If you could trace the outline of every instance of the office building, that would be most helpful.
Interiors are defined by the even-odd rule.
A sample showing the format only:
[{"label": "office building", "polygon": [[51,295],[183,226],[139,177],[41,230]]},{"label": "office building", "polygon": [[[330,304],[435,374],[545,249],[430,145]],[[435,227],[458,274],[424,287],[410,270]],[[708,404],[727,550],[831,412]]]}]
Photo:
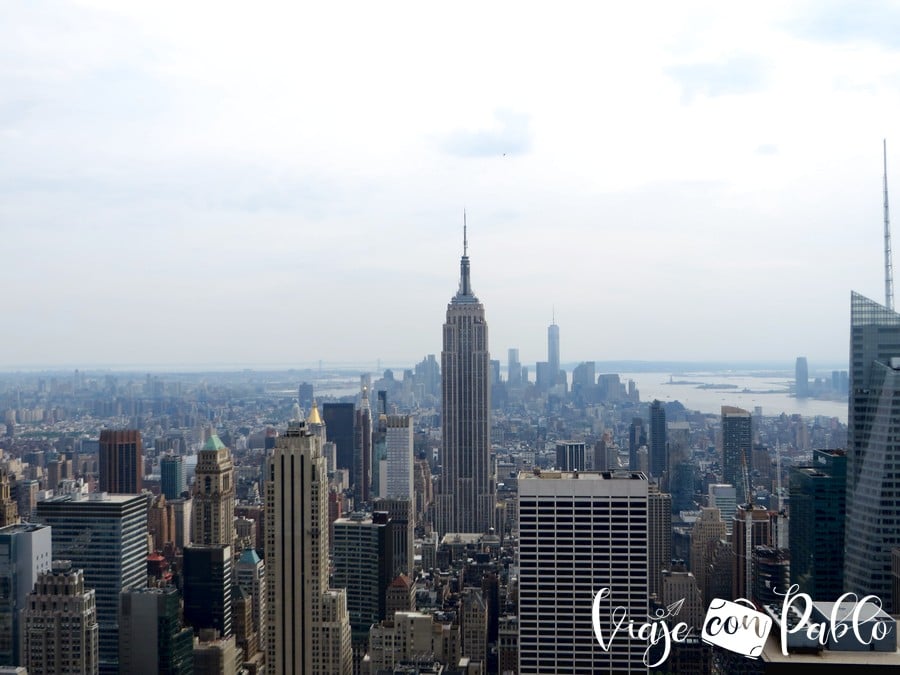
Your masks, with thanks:
[{"label": "office building", "polygon": [[386,497],[412,499],[414,494],[414,473],[413,469],[414,459],[414,437],[412,416],[407,415],[389,415],[386,419],[387,484],[384,493]]},{"label": "office building", "polygon": [[556,469],[563,471],[584,471],[586,468],[586,450],[584,442],[568,441],[556,441]]},{"label": "office building", "polygon": [[82,570],[73,568],[72,563],[66,560],[53,561],[52,570],[41,572],[32,592],[28,596],[22,619],[24,627],[23,644],[24,665],[30,673],[38,674],[63,673],[86,675],[95,675],[99,674],[99,630],[94,589],[87,588]]},{"label": "office building", "polygon": [[735,487],[729,484],[710,484],[708,487],[708,506],[718,508],[722,519],[725,522],[728,534],[730,535],[733,523],[733,517],[737,509],[737,495]]},{"label": "office building", "polygon": [[848,428],[847,487],[845,529],[844,586],[846,591],[878,595],[890,613],[900,609],[888,606],[891,588],[890,577],[890,551],[900,543],[900,474],[895,470],[900,463],[900,441],[896,421],[900,415],[900,360],[900,315],[854,292],[851,299],[850,396]]},{"label": "office building", "polygon": [[732,588],[732,597],[750,599],[754,588],[754,579],[752,573],[752,554],[756,547],[761,546],[771,547],[773,543],[770,513],[766,508],[756,505],[746,504],[739,505],[733,519],[731,541],[735,559],[735,569]]},{"label": "office building", "polygon": [[639,468],[638,451],[641,447],[646,446],[647,441],[643,419],[638,417],[634,417],[629,428],[629,470],[636,472]]},{"label": "office building", "polygon": [[322,418],[327,430],[327,440],[334,443],[336,447],[336,470],[344,469],[353,472],[355,408],[353,403],[326,403],[322,406]]},{"label": "office building", "polygon": [[386,590],[394,577],[393,542],[393,527],[386,512],[368,514],[356,512],[349,517],[336,520],[334,524],[333,561],[333,582],[335,587],[346,589],[349,616],[354,642],[365,642],[369,627],[386,617]]},{"label": "office building", "polygon": [[808,365],[806,357],[797,357],[795,368],[795,395],[797,399],[808,398],[809,394],[809,386]]},{"label": "office building", "polygon": [[141,434],[138,430],[128,429],[124,430],[101,430],[99,442],[99,491],[120,494],[139,494],[143,487],[143,459]]},{"label": "office building", "polygon": [[668,422],[667,428],[668,462],[668,488],[673,500],[673,513],[695,509],[696,505],[694,497],[694,474],[695,468],[692,460],[691,431],[689,422]]},{"label": "office building", "polygon": [[176,588],[172,586],[157,588],[129,589],[120,595],[119,658],[121,672],[133,675],[191,675],[193,671],[193,630],[183,625],[181,611],[181,598]]},{"label": "office building", "polygon": [[392,528],[393,554],[392,552],[393,568],[390,576],[394,578],[402,574],[412,577],[414,572],[415,519],[412,500],[399,498],[387,498],[375,500],[374,505],[374,512],[387,512]]},{"label": "office building", "polygon": [[751,415],[748,411],[730,406],[722,406],[721,411],[722,422],[721,431],[722,438],[723,476],[724,482],[733,485],[736,490],[736,497],[739,504],[745,503],[748,499],[750,486],[744,486],[743,473],[745,467],[749,475],[752,434],[752,420]]},{"label": "office building", "polygon": [[10,476],[8,470],[4,468],[0,468],[0,528],[19,523],[18,508],[17,503],[11,496]]},{"label": "office building", "polygon": [[195,636],[193,648],[193,675],[237,675],[240,657],[234,636],[220,638],[213,629],[204,629],[199,636]]},{"label": "office building", "polygon": [[232,609],[231,604],[232,590],[232,547],[224,545],[201,545],[195,544],[185,548],[183,552],[183,570],[182,575],[185,622],[193,628],[195,635],[204,629],[214,629],[220,637],[229,637],[232,633]]},{"label": "office building", "polygon": [[[438,621],[430,615],[417,612],[398,612],[392,617],[372,626],[369,636],[367,662],[371,673],[396,672],[395,667],[403,668],[399,664],[416,660],[430,665],[436,661],[445,664],[458,664],[460,657],[460,633],[459,626],[446,622]],[[401,673],[410,671],[400,669]]]},{"label": "office building", "polygon": [[319,437],[308,432],[304,423],[291,423],[284,436],[279,437],[266,465],[265,556],[267,606],[267,669],[275,673],[313,675],[329,673],[348,675],[352,668],[349,620],[345,590],[329,590],[328,523],[328,481]]},{"label": "office building", "polygon": [[193,543],[205,546],[233,546],[235,537],[234,524],[235,491],[234,468],[230,452],[216,434],[212,434],[198,454],[192,493]]},{"label": "office building", "polygon": [[265,647],[267,608],[267,600],[265,563],[251,547],[242,552],[235,566],[235,580],[237,585],[250,596],[253,626],[259,638],[260,650],[265,654]]},{"label": "office building", "polygon": [[96,590],[97,619],[100,627],[100,673],[119,673],[118,656],[119,642],[118,629],[119,595],[122,590],[137,587],[145,587],[147,583],[146,560],[148,554],[147,499],[145,495],[93,493],[86,496],[81,494],[65,495],[38,502],[36,509],[36,519],[52,528],[52,548],[54,560],[70,560],[74,568],[83,570],[85,586]]},{"label": "office building", "polygon": [[[696,578],[705,602],[709,602],[713,597],[710,593],[709,576],[714,554],[719,541],[726,539],[728,535],[726,525],[722,518],[719,509],[715,507],[701,507],[700,516],[694,523],[691,530],[690,569]],[[730,589],[732,573],[728,573],[729,587]]]},{"label": "office building", "polygon": [[165,455],[160,459],[161,491],[167,500],[174,500],[182,498],[182,493],[186,490],[186,486],[183,457],[174,455]]},{"label": "office building", "polygon": [[800,591],[818,599],[835,600],[844,592],[844,517],[846,505],[847,456],[845,450],[815,450],[812,466],[793,468],[790,473],[790,499],[789,542],[791,555],[790,572],[791,583],[798,585]]},{"label": "office building", "polygon": [[667,446],[667,432],[665,408],[660,400],[654,400],[649,407],[649,437],[648,456],[649,470],[651,477],[659,482],[667,472],[668,467]]},{"label": "office building", "polygon": [[461,260],[459,290],[449,303],[443,328],[442,373],[442,442],[436,529],[440,532],[486,533],[492,528],[495,508],[495,490],[490,461],[490,386],[488,332],[483,305],[474,294],[471,286],[469,260],[465,243]]},{"label": "office building", "polygon": [[522,366],[519,360],[519,350],[515,348],[508,349],[507,374],[507,382],[510,387],[521,387],[522,383]]},{"label": "office building", "polygon": [[520,533],[519,638],[519,674],[611,672],[647,672],[643,660],[646,643],[619,632],[609,643],[609,651],[602,649],[594,633],[591,620],[594,596],[601,588],[611,588],[611,594],[599,601],[599,623],[607,639],[613,635],[613,608],[623,607],[628,617],[646,617],[648,607],[648,482],[644,474],[629,472],[521,472],[518,477]]},{"label": "office building", "polygon": [[5,589],[0,595],[0,666],[11,666],[23,663],[21,648],[23,635],[21,613],[25,609],[28,596],[34,588],[40,574],[51,569],[52,553],[51,528],[42,525],[26,524],[14,524],[0,528],[0,588]]},{"label": "office building", "polygon": [[355,412],[354,433],[354,463],[351,481],[354,491],[355,504],[359,506],[369,502],[372,477],[373,439],[372,416],[368,396],[368,387],[364,384],[361,389],[360,406]]},{"label": "office building", "polygon": [[671,566],[672,554],[672,497],[667,493],[661,492],[658,486],[651,483],[648,489],[648,591],[650,595],[659,595],[660,577],[662,570],[667,569]]},{"label": "office building", "polygon": [[552,323],[548,328],[548,368],[551,388],[560,382],[560,342],[559,327],[555,322],[555,316]]},{"label": "office building", "polygon": [[310,383],[304,382],[298,386],[298,401],[300,408],[304,411],[310,411],[313,406],[314,396],[314,385]]}]

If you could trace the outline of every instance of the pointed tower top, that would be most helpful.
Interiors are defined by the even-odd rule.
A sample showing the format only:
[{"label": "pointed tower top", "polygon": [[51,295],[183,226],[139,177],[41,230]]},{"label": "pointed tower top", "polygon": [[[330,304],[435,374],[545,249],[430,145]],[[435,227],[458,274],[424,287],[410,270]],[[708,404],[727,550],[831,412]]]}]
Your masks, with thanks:
[{"label": "pointed tower top", "polygon": [[464,225],[463,254],[460,265],[460,283],[458,292],[452,301],[453,303],[470,302],[478,302],[471,288],[469,259],[467,253],[467,230],[466,213],[464,209]]},{"label": "pointed tower top", "polygon": [[317,403],[316,399],[313,399],[312,406],[309,414],[307,420],[306,419],[307,424],[319,424],[319,425],[323,423],[318,410]]}]

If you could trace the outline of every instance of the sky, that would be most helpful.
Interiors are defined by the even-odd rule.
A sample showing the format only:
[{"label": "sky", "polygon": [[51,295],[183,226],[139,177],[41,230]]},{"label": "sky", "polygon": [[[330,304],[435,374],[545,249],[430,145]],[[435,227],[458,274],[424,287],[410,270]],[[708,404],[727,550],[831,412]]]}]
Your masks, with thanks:
[{"label": "sky", "polygon": [[474,290],[486,308],[492,356],[505,363],[507,348],[518,347],[524,364],[546,359],[547,327],[554,318],[560,327],[562,362],[594,359],[776,361],[842,362],[848,357],[850,290],[884,301],[882,141],[887,138],[888,183],[900,186],[900,4],[879,2],[389,3],[151,2],[6,0],[0,25],[0,284],[4,297],[0,334],[0,367],[144,364],[308,364],[322,361],[409,364],[439,352],[446,305],[457,290],[465,210]]}]

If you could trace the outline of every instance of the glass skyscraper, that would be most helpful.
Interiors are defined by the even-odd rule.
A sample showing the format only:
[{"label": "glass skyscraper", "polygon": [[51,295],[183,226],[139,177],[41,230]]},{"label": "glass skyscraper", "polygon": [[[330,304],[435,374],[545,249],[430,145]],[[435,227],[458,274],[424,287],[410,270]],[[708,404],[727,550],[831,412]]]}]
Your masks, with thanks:
[{"label": "glass skyscraper", "polygon": [[896,422],[900,417],[900,315],[854,291],[851,297],[850,389],[848,424],[847,492],[845,530],[844,586],[846,591],[878,595],[889,612],[897,611],[891,606],[891,549],[900,545],[900,428]]}]

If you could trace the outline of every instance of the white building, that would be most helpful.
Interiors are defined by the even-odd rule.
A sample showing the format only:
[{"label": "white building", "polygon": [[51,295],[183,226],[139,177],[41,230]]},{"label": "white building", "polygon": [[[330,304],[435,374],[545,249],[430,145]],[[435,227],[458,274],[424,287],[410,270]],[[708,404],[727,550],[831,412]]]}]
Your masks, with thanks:
[{"label": "white building", "polygon": [[413,421],[411,416],[391,415],[387,417],[386,428],[387,477],[386,484],[381,496],[385,497],[413,499],[414,494],[414,446]]},{"label": "white building", "polygon": [[[648,481],[642,472],[617,472],[543,472],[519,473],[520,546],[519,674],[610,672],[646,672],[643,656],[648,644],[643,640],[631,640],[623,629],[613,637],[613,611],[619,607],[638,624],[646,620],[648,608]],[[598,618],[609,651],[604,650],[595,636],[592,621],[592,608],[595,595],[606,587],[610,595],[600,602]]]}]

